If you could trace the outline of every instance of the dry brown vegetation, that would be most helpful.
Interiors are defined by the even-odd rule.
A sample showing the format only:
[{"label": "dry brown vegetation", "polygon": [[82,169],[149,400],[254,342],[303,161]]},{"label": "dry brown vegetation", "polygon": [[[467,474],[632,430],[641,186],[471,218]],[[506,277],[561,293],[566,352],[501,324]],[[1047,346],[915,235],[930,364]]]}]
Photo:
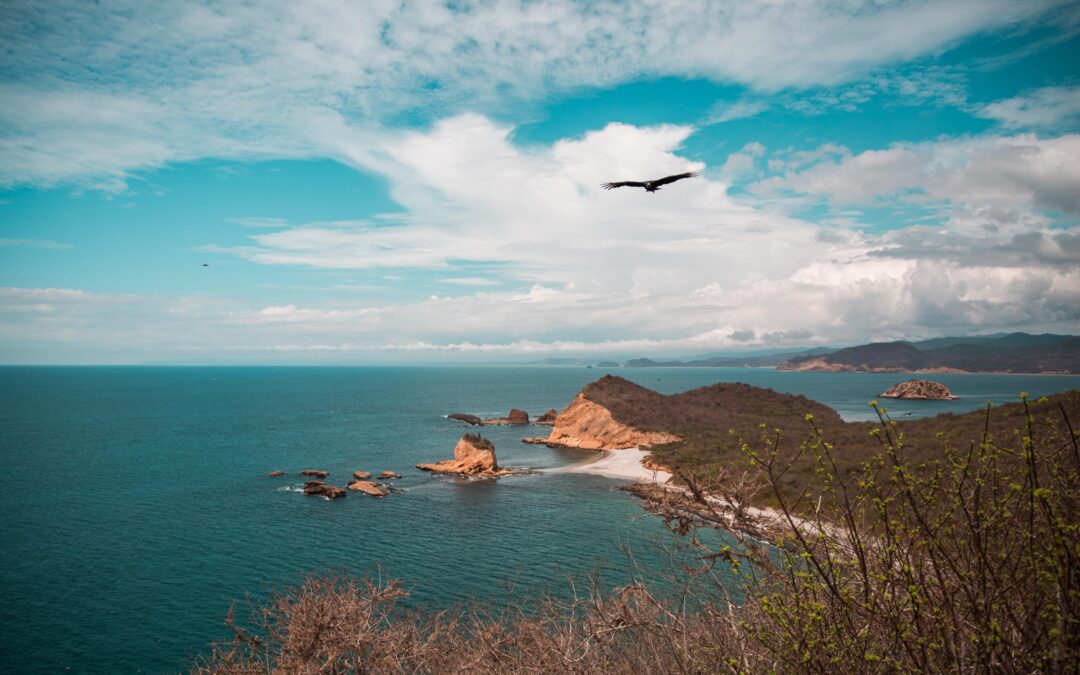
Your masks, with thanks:
[{"label": "dry brown vegetation", "polygon": [[477,448],[484,450],[494,450],[494,444],[488,439],[479,434],[467,434],[469,433],[463,435],[462,439],[468,442]]},{"label": "dry brown vegetation", "polygon": [[[637,583],[607,594],[593,589],[564,601],[549,597],[525,606],[511,604],[499,611],[407,612],[397,604],[403,593],[399,582],[383,579],[356,582],[338,577],[315,577],[256,611],[245,629],[228,616],[236,639],[218,646],[193,670],[210,673],[316,672],[570,672],[684,673],[749,672],[1075,672],[1080,661],[1080,438],[1073,424],[1078,398],[1075,394],[934,422],[915,434],[883,413],[877,426],[862,427],[875,446],[859,443],[859,460],[843,471],[838,462],[847,450],[828,433],[837,429],[804,412],[798,435],[756,425],[736,443],[731,466],[716,484],[702,484],[692,472],[686,474],[690,495],[707,509],[715,497],[743,503],[755,489],[768,492],[788,525],[768,543],[737,534],[738,545],[709,548],[694,533],[700,522],[678,505],[658,505],[667,523],[697,555],[697,563],[681,569],[686,583],[680,593],[657,595]],[[796,491],[784,480],[795,467],[805,467]]]}]

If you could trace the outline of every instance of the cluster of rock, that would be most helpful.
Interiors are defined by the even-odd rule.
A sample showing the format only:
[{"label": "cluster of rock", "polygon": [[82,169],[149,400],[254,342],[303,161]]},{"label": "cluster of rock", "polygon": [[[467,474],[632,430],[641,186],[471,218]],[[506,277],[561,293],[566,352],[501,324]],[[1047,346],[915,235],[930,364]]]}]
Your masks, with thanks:
[{"label": "cluster of rock", "polygon": [[416,468],[438,474],[448,474],[477,477],[495,477],[528,473],[521,469],[500,468],[497,462],[494,444],[489,440],[478,435],[470,434],[464,434],[454,448],[454,459],[436,463],[418,464]]},{"label": "cluster of rock", "polygon": [[956,398],[944,384],[926,380],[910,380],[893,386],[879,395],[884,398],[891,398],[917,400],[952,400]]},{"label": "cluster of rock", "polygon": [[[447,415],[448,419],[452,419],[462,421],[469,425],[482,426],[517,425],[525,425],[530,424],[529,414],[525,411],[515,408],[510,410],[506,417],[494,418],[482,418],[476,415],[464,413],[454,413]],[[543,425],[553,425],[558,414],[554,409],[550,409],[545,413],[531,422]]]},{"label": "cluster of rock", "polygon": [[[303,491],[306,495],[315,496],[321,496],[331,500],[341,498],[347,495],[346,489],[340,487],[327,484],[324,479],[328,477],[330,472],[322,470],[302,470],[299,475],[314,478],[304,484]],[[371,472],[358,470],[353,472],[354,480],[347,484],[347,490],[361,492],[371,496],[382,497],[396,490],[389,484],[367,480],[371,478]],[[390,469],[379,473],[379,478],[384,480],[393,479],[401,479],[400,475]],[[276,470],[269,473],[270,477],[284,476],[284,471]]]}]

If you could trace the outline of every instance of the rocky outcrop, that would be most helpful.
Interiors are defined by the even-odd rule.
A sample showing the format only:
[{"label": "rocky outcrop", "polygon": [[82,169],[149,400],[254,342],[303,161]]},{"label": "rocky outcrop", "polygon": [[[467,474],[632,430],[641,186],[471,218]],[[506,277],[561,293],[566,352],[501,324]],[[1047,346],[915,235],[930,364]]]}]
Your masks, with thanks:
[{"label": "rocky outcrop", "polygon": [[387,492],[382,489],[378,484],[370,481],[352,481],[347,486],[349,490],[362,492],[370,496],[379,497],[386,496]]},{"label": "rocky outcrop", "polygon": [[461,413],[448,414],[447,418],[450,419],[462,421],[470,425],[482,425],[482,419],[476,415]]},{"label": "rocky outcrop", "polygon": [[912,380],[892,386],[879,396],[886,398],[910,399],[915,400],[951,400],[956,399],[945,385],[936,382],[925,380]]},{"label": "rocky outcrop", "polygon": [[525,442],[547,444],[545,445],[601,450],[606,450],[657,445],[679,441],[679,437],[669,433],[654,431],[643,431],[615,420],[610,410],[588,399],[583,393],[579,393],[568,407],[558,416],[551,433],[548,437],[525,439]]},{"label": "rocky outcrop", "polygon": [[284,471],[278,470],[269,473],[269,477],[277,477],[282,476],[284,475]]},{"label": "rocky outcrop", "polygon": [[400,479],[402,476],[393,471],[389,470],[385,470],[380,473],[379,476],[380,479]]},{"label": "rocky outcrop", "polygon": [[371,472],[358,470],[353,472],[353,477],[358,480],[363,480],[367,479],[371,477]]},{"label": "rocky outcrop", "polygon": [[558,416],[558,412],[553,408],[552,408],[534,420],[534,424],[543,425],[554,426]]},{"label": "rocky outcrop", "polygon": [[314,481],[308,481],[305,485],[303,490],[306,495],[315,496],[321,496],[331,500],[342,498],[346,496],[346,491],[340,487],[329,485],[319,479]]},{"label": "rocky outcrop", "polygon": [[515,425],[525,425],[530,423],[528,412],[518,409],[511,409],[506,417],[496,418],[488,418],[480,420],[481,425],[490,426]]},{"label": "rocky outcrop", "polygon": [[459,440],[454,449],[454,459],[435,463],[416,465],[419,469],[435,473],[487,477],[493,477],[523,473],[518,470],[500,468],[496,460],[494,443],[478,435],[466,434]]},{"label": "rocky outcrop", "polygon": [[322,479],[329,476],[329,472],[321,470],[304,470],[299,473],[302,475]]},{"label": "rocky outcrop", "polygon": [[514,425],[523,425],[531,423],[527,412],[519,409],[511,409],[506,417],[490,418],[481,418],[475,415],[460,413],[454,413],[447,416],[448,419],[453,419],[465,422],[471,425],[491,426]]}]

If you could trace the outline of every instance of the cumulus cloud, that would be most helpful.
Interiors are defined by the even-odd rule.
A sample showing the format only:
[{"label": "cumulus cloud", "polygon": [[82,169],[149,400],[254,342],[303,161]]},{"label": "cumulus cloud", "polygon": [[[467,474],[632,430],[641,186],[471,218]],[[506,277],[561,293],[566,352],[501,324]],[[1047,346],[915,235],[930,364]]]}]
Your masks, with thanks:
[{"label": "cumulus cloud", "polygon": [[756,183],[751,189],[760,194],[799,194],[823,197],[836,204],[870,204],[883,200],[900,199],[918,203],[932,201],[943,204],[954,225],[989,228],[1011,233],[1034,224],[1049,222],[1040,210],[1060,211],[1073,218],[1080,216],[1080,164],[1074,160],[1080,155],[1080,134],[1043,139],[1031,134],[1011,136],[986,136],[913,144],[897,144],[889,148],[853,154],[844,150],[823,152],[813,161]]},{"label": "cumulus cloud", "polygon": [[[131,2],[87,3],[72,1],[9,4],[0,15],[0,37],[6,47],[0,93],[0,184],[48,185],[76,181],[105,189],[121,189],[132,171],[203,157],[327,156],[371,169],[382,164],[373,142],[399,113],[421,111],[436,118],[472,109],[494,112],[508,105],[583,88],[611,86],[643,77],[679,76],[742,84],[761,92],[843,83],[886,65],[933,53],[975,33],[1016,26],[1045,14],[1066,0],[975,0],[821,3],[792,0],[766,3],[724,2],[676,4],[649,1],[578,3],[568,1],[467,3],[326,0],[299,4],[277,0],[217,5]],[[749,115],[745,106],[727,114]]]},{"label": "cumulus cloud", "polygon": [[996,120],[1003,126],[1009,128],[1037,128],[1057,130],[1063,127],[1075,127],[1080,121],[1080,86],[1043,87],[1019,96],[987,104],[976,110],[979,116]]},{"label": "cumulus cloud", "polygon": [[[477,114],[449,117],[426,131],[386,135],[379,150],[385,158],[389,185],[404,213],[368,220],[276,225],[273,231],[250,230],[248,245],[214,249],[266,265],[293,265],[327,270],[394,269],[387,276],[429,273],[452,290],[412,301],[313,299],[252,305],[249,301],[110,296],[69,290],[8,289],[0,294],[0,336],[13,350],[77,339],[104,350],[123,344],[133,355],[150,348],[172,354],[352,355],[358,358],[417,358],[424,353],[460,352],[478,356],[545,352],[681,353],[935,336],[949,332],[1023,330],[1073,331],[1080,317],[1080,246],[1072,228],[1051,228],[1039,210],[1048,203],[1068,205],[1069,191],[1060,187],[1074,180],[1062,158],[1075,155],[1076,137],[967,139],[854,154],[834,147],[784,158],[783,190],[817,190],[818,194],[851,203],[916,192],[934,204],[953,200],[953,217],[943,224],[875,233],[849,225],[814,224],[730,193],[723,176],[678,154],[690,127],[617,125],[549,145],[519,148],[509,141],[512,129]],[[706,175],[650,194],[640,190],[603,191],[599,183],[609,180],[706,168]],[[739,152],[757,162],[768,157],[768,149],[752,143]]]}]

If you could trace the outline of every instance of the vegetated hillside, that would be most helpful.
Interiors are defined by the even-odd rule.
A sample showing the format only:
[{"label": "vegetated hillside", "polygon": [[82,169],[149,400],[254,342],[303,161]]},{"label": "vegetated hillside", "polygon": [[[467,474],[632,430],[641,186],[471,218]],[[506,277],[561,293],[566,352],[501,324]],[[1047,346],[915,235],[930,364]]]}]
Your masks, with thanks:
[{"label": "vegetated hillside", "polygon": [[943,348],[962,344],[969,345],[992,346],[1009,349],[1016,348],[1046,346],[1061,343],[1074,336],[1051,334],[1047,333],[1037,335],[1020,332],[1006,334],[998,334],[982,336],[956,337],[947,337],[915,342],[911,343],[923,351]]},{"label": "vegetated hillside", "polygon": [[[809,399],[742,384],[717,384],[674,395],[663,395],[618,377],[607,376],[585,387],[585,397],[609,409],[616,420],[645,431],[663,431],[677,435],[683,440],[652,448],[652,454],[662,465],[704,476],[721,470],[736,471],[748,467],[748,457],[742,446],[743,441],[760,452],[779,435],[781,458],[794,462],[778,486],[785,494],[800,494],[816,466],[812,452],[800,452],[800,443],[815,433],[807,414],[833,450],[838,471],[847,475],[859,470],[863,461],[881,450],[881,442],[870,433],[879,424],[867,422],[845,422],[833,409]],[[994,407],[988,423],[985,410],[961,415],[945,414],[930,418],[897,420],[896,429],[903,436],[905,457],[913,466],[939,457],[943,442],[962,448],[981,442],[984,428],[997,440],[1018,439],[1027,422],[1020,403]],[[1060,420],[1059,404],[1064,405],[1072,419],[1080,419],[1080,390],[1074,390],[1031,405],[1034,412]]]},{"label": "vegetated hillside", "polygon": [[1060,373],[1080,373],[1080,337],[1045,334],[1041,335],[1015,333],[1000,337],[964,338],[945,338],[914,344],[906,342],[876,343],[843,349],[824,356],[802,356],[793,358],[778,366],[782,370],[814,370],[908,372],[942,370],[973,372]]},{"label": "vegetated hillside", "polygon": [[799,357],[824,355],[834,351],[828,348],[813,348],[815,349],[769,354],[763,354],[740,356],[712,356],[686,360],[657,361],[647,358],[638,358],[627,361],[626,367],[772,367],[777,366],[789,360]]}]

